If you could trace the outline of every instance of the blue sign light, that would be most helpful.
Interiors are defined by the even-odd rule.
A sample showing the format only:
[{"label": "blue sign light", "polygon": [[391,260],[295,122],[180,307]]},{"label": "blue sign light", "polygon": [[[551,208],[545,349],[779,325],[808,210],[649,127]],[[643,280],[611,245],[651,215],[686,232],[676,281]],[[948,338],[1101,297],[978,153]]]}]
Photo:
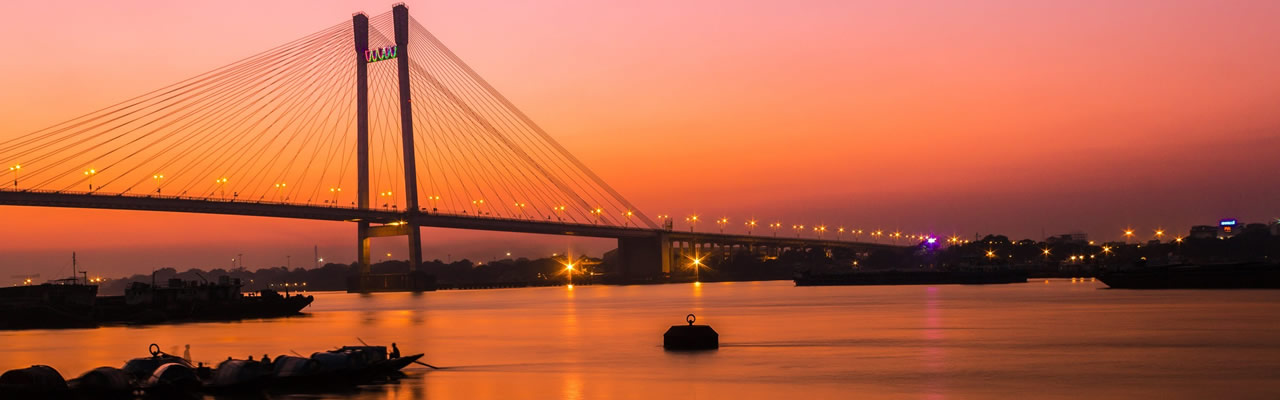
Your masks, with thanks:
[{"label": "blue sign light", "polygon": [[1224,220],[1220,220],[1220,226],[1233,226],[1237,225],[1237,220],[1235,219],[1222,219]]}]

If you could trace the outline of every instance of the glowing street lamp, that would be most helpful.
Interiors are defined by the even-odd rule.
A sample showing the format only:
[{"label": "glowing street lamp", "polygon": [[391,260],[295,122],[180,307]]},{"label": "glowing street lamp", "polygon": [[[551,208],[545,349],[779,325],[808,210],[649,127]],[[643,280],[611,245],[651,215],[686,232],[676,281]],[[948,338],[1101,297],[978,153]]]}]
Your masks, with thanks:
[{"label": "glowing street lamp", "polygon": [[562,206],[556,206],[552,208],[555,213],[558,221],[563,221],[562,216],[563,212],[566,210],[566,206],[560,205]]},{"label": "glowing street lamp", "polygon": [[630,225],[631,220],[632,216],[633,218],[634,212],[629,210],[627,211],[622,213],[622,215],[625,218],[624,227]]},{"label": "glowing street lamp", "polygon": [[819,238],[820,239],[822,239],[827,229],[825,225],[819,225],[821,226],[814,227],[815,233],[816,231]]},{"label": "glowing street lamp", "polygon": [[89,191],[92,192],[93,190],[93,178],[97,173],[96,169],[90,169],[85,171],[84,170],[84,175],[88,177],[89,187]]},{"label": "glowing street lamp", "polygon": [[1162,228],[1157,228],[1154,233],[1157,240],[1163,239],[1162,238],[1165,232]]},{"label": "glowing street lamp", "polygon": [[1125,238],[1125,243],[1128,244],[1129,239],[1133,237],[1134,235],[1134,230],[1130,228],[1129,228],[1125,230],[1124,230],[1123,234]]},{"label": "glowing street lamp", "polygon": [[601,222],[601,218],[604,211],[602,208],[598,207],[596,208],[591,210],[591,212],[595,217],[594,224],[598,224],[597,225]]},{"label": "glowing street lamp", "polygon": [[430,202],[431,210],[433,212],[437,210],[437,203],[441,200],[441,196],[437,195],[431,195],[426,197],[426,199]]},{"label": "glowing street lamp", "polygon": [[380,192],[379,195],[382,198],[387,198],[381,201],[385,202],[383,204],[384,209],[385,208],[390,208],[390,203],[392,195],[393,197],[393,192],[391,191],[388,191],[384,192]]},{"label": "glowing street lamp", "polygon": [[841,238],[841,237],[845,231],[845,228],[843,227],[838,227],[837,232],[836,239],[838,242]]},{"label": "glowing street lamp", "polygon": [[751,219],[744,223],[747,229],[747,234],[750,235],[757,224],[757,222],[755,219]]},{"label": "glowing street lamp", "polygon": [[279,200],[283,189],[287,187],[287,183],[277,183],[273,186],[276,188],[276,193],[277,191],[275,198],[272,200]]},{"label": "glowing street lamp", "polygon": [[1042,249],[1042,252],[1044,256],[1046,263],[1051,253],[1049,247],[1048,249],[1047,247]]},{"label": "glowing street lamp", "polygon": [[219,188],[220,197],[225,200],[225,185],[228,181],[228,178],[224,177],[216,180],[215,181],[217,184]]},{"label": "glowing street lamp", "polygon": [[331,204],[337,204],[338,197],[340,193],[343,190],[339,187],[331,187],[329,189],[333,197]]},{"label": "glowing street lamp", "polygon": [[9,166],[9,170],[13,172],[14,178],[14,188],[16,189],[18,188],[19,172],[21,168],[21,164],[15,164],[14,166],[10,167]]},{"label": "glowing street lamp", "polygon": [[793,225],[793,229],[796,233],[796,237],[799,238],[804,228],[804,225]]},{"label": "glowing street lamp", "polygon": [[688,224],[689,222],[690,232],[694,232],[696,225],[698,221],[698,216],[696,215],[692,215],[690,216],[685,218],[685,219]]},{"label": "glowing street lamp", "polygon": [[477,199],[479,200],[474,200],[471,202],[473,206],[475,213],[477,216],[482,215],[482,208],[485,202],[483,199]]},{"label": "glowing street lamp", "polygon": [[697,256],[695,257],[691,257],[690,267],[694,270],[695,274],[695,284],[700,284],[700,270],[703,266],[702,260],[705,257],[701,256]]},{"label": "glowing street lamp", "polygon": [[527,219],[527,216],[525,212],[526,204],[527,203],[516,202],[512,205],[517,208],[519,212],[519,217],[522,219]]},{"label": "glowing street lamp", "polygon": [[994,259],[996,256],[994,250],[990,250],[986,251],[986,257],[990,259]]},{"label": "glowing street lamp", "polygon": [[728,222],[728,218],[727,217],[723,217],[715,222],[719,225],[720,233],[723,233],[725,227]]}]

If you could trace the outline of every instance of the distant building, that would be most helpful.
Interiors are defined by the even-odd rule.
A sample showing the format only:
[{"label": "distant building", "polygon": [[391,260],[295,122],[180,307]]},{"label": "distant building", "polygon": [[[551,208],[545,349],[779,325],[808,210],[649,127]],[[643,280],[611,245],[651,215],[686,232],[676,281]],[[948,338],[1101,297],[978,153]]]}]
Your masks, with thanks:
[{"label": "distant building", "polygon": [[1053,244],[1078,243],[1088,243],[1088,237],[1086,233],[1078,232],[1069,233],[1053,236],[1046,239],[1046,243]]},{"label": "distant building", "polygon": [[1192,227],[1190,231],[1189,237],[1200,239],[1209,239],[1217,237],[1219,228],[1214,226],[1206,225],[1198,225]]},{"label": "distant building", "polygon": [[1264,234],[1264,235],[1269,233],[1269,230],[1267,224],[1261,223],[1250,223],[1244,226],[1243,232],[1247,232],[1252,234],[1257,233]]},{"label": "distant building", "polygon": [[1219,220],[1219,228],[1216,236],[1221,239],[1229,238],[1240,232],[1240,228],[1238,220],[1231,218],[1226,219]]}]

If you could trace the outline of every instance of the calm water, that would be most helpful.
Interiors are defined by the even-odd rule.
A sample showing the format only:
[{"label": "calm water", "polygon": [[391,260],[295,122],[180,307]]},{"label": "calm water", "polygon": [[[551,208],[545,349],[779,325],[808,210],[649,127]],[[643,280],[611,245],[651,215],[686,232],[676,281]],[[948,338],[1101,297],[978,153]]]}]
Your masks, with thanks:
[{"label": "calm water", "polygon": [[[1001,286],[795,287],[789,282],[720,283],[699,285],[609,286],[437,292],[418,295],[321,293],[306,317],[233,323],[203,323],[138,328],[116,327],[87,330],[0,332],[0,370],[45,363],[72,377],[99,365],[121,366],[127,358],[144,355],[149,342],[181,355],[180,345],[190,343],[194,359],[213,363],[226,357],[297,352],[305,354],[362,339],[371,343],[398,342],[405,353],[425,352],[427,362],[449,368],[432,372],[416,366],[401,384],[367,388],[358,393],[331,397],[370,399],[417,398],[509,399],[514,398],[619,399],[684,398],[845,398],[898,399],[998,398],[1280,398],[1280,291],[1111,291],[1099,282],[1053,281]],[[720,332],[722,349],[701,353],[667,353],[661,347],[661,334],[691,311]]]}]

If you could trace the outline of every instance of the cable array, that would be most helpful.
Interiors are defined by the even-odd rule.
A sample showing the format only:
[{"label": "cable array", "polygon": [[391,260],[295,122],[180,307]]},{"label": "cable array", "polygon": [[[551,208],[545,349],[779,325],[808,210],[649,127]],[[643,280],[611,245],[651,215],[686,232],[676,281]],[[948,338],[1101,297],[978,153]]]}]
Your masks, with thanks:
[{"label": "cable array", "polygon": [[[14,176],[2,189],[105,195],[171,196],[217,201],[279,203],[355,207],[357,203],[355,64],[351,24],[341,23],[233,63],[34,132],[0,142],[0,162],[7,162]],[[416,195],[422,212],[485,217],[655,227],[648,219],[502,96],[420,24],[410,20],[408,52],[401,48],[396,57],[408,57],[413,119],[417,193],[406,193],[396,58],[368,63],[370,160],[370,205],[400,211],[407,195]],[[394,46],[392,17],[390,12],[370,18],[370,49]]]}]

